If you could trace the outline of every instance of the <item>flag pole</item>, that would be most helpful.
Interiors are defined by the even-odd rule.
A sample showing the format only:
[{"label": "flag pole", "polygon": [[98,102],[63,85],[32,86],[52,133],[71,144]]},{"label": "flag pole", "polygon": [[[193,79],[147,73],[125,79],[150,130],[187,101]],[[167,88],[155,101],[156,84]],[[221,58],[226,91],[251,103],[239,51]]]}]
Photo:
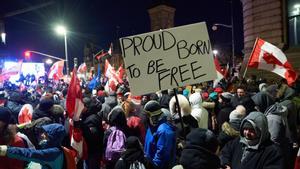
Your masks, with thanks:
[{"label": "flag pole", "polygon": [[253,55],[253,53],[259,38],[256,38],[256,40],[254,44],[254,46],[251,53],[247,63],[247,65],[243,74],[242,80],[243,79],[244,79],[247,72],[249,63]]}]

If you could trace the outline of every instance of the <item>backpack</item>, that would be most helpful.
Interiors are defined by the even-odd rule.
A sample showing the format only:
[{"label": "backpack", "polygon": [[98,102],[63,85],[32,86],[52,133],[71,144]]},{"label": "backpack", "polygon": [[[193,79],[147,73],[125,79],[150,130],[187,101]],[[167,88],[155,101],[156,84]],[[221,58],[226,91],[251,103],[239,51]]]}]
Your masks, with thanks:
[{"label": "backpack", "polygon": [[121,153],[125,151],[125,147],[126,137],[124,133],[120,130],[113,126],[109,129],[112,130],[108,138],[107,145],[105,153],[105,157],[107,161],[116,161],[121,157]]},{"label": "backpack", "polygon": [[290,139],[290,132],[288,127],[287,116],[287,109],[286,107],[279,104],[280,103],[275,103],[275,104],[266,109],[265,113],[264,113],[267,118],[269,132],[271,136],[271,140],[275,143],[279,144],[280,146],[286,139],[286,138]]},{"label": "backpack", "polygon": [[139,162],[141,161],[136,161],[132,163],[131,163],[129,167],[129,169],[146,169],[146,168],[143,163]]}]

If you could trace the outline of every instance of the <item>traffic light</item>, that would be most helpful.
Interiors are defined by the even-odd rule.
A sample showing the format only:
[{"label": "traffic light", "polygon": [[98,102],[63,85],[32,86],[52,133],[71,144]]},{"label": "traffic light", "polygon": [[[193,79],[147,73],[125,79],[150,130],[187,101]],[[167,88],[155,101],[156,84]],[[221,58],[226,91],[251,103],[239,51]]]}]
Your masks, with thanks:
[{"label": "traffic light", "polygon": [[30,59],[31,55],[30,51],[25,51],[24,53],[25,59]]}]

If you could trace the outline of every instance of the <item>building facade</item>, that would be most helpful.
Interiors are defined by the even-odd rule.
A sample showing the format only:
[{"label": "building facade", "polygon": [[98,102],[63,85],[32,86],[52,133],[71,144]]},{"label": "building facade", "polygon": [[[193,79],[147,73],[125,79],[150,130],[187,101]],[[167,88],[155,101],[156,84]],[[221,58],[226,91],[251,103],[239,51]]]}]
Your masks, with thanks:
[{"label": "building facade", "polygon": [[[244,36],[244,50],[245,54],[242,71],[242,74],[245,69],[254,44],[257,37],[259,37],[275,45],[284,51],[287,57],[289,62],[293,65],[294,69],[300,74],[300,0],[241,0],[243,7],[243,14]],[[254,74],[265,77],[274,77],[278,76],[266,71],[253,69],[248,69],[247,75]]]}]

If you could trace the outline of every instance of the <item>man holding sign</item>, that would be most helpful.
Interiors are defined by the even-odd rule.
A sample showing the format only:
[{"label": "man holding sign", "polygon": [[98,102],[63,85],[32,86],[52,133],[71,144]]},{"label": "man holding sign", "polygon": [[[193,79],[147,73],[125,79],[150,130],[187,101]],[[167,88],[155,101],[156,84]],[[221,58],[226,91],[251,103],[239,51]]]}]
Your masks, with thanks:
[{"label": "man holding sign", "polygon": [[205,22],[194,24],[168,29],[122,38],[120,40],[121,46],[131,91],[134,95],[138,95],[155,92],[161,90],[175,88],[189,84],[193,84],[216,79],[216,72],[209,38]]}]

